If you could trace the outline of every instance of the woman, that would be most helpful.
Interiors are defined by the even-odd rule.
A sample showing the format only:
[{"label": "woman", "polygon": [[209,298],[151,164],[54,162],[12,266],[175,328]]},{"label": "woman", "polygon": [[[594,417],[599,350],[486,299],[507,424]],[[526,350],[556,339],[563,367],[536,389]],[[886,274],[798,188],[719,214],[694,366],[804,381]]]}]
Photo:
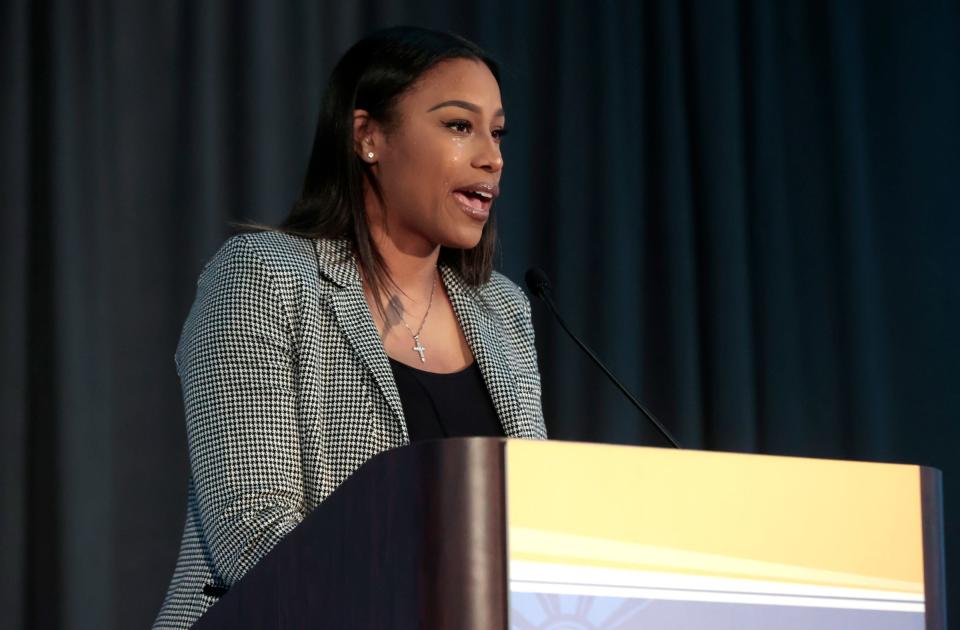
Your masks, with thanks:
[{"label": "woman", "polygon": [[155,628],[186,628],[193,624],[209,606],[356,469],[376,453],[420,439],[458,435],[493,435],[545,439],[541,407],[540,382],[528,300],[517,286],[490,268],[496,243],[492,207],[503,167],[500,145],[505,124],[495,63],[477,46],[457,36],[403,26],[378,32],[352,46],[334,69],[325,95],[302,196],[280,229],[260,229],[230,237],[204,268],[175,356],[183,389],[191,468],[187,516],[180,556]]}]

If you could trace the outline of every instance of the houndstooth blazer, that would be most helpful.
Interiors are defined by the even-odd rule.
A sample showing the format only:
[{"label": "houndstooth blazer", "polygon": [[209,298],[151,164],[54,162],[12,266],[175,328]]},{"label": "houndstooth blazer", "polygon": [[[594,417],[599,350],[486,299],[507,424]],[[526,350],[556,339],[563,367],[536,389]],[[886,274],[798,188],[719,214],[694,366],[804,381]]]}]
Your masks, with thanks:
[{"label": "houndstooth blazer", "polygon": [[[240,234],[229,238],[205,266],[198,279],[196,296],[174,355],[182,385],[191,470],[184,533],[174,574],[154,628],[189,628],[217,599],[204,593],[204,585],[228,586],[235,582],[357,468],[377,453],[409,443],[401,402],[388,360],[366,302],[358,270],[347,241],[313,240],[275,232]],[[441,265],[442,280],[508,437],[545,439],[540,384],[529,301],[518,287],[496,271],[484,286],[469,287],[452,268]]]}]

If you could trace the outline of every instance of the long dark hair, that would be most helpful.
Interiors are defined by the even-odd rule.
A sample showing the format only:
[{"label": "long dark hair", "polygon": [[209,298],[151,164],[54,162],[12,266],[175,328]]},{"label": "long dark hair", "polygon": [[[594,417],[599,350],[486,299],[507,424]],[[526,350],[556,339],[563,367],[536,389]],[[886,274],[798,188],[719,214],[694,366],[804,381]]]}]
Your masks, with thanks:
[{"label": "long dark hair", "polygon": [[[484,62],[499,84],[500,76],[497,63],[477,45],[458,35],[416,27],[398,26],[377,31],[360,40],[345,53],[331,73],[323,100],[302,192],[287,218],[276,229],[249,223],[237,226],[249,229],[272,229],[312,238],[349,239],[378,306],[383,289],[393,282],[373,241],[367,222],[364,200],[364,178],[368,181],[376,195],[382,200],[382,193],[369,165],[355,153],[353,110],[363,109],[388,132],[398,124],[394,109],[398,98],[415,83],[422,74],[443,60],[463,58]],[[441,248],[440,261],[453,267],[468,284],[475,286],[489,281],[496,247],[496,226],[492,212],[477,246],[469,250]]]}]

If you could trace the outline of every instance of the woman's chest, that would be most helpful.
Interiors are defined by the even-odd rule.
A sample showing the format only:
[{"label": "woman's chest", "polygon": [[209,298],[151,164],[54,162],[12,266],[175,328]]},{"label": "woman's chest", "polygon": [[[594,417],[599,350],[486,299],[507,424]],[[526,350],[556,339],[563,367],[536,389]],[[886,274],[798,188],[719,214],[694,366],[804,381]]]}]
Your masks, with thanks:
[{"label": "woman's chest", "polygon": [[[407,444],[409,439],[401,398],[388,357],[408,353],[414,357],[408,364],[420,367],[413,335],[399,336],[389,345],[384,343],[364,302],[332,298],[320,300],[302,312],[296,362],[297,398],[302,460],[308,504],[316,505],[368,459],[385,450]],[[438,358],[431,352],[435,348],[444,359],[458,356],[442,352],[459,347],[461,363],[448,372],[476,361],[490,387],[490,394],[507,434],[516,437],[525,436],[527,425],[539,415],[539,395],[526,396],[523,375],[510,366],[522,363],[512,359],[515,347],[496,328],[473,335],[478,354],[475,359],[451,308],[446,314],[441,307],[433,329],[436,335],[425,335],[420,339],[427,364],[432,370]]]}]

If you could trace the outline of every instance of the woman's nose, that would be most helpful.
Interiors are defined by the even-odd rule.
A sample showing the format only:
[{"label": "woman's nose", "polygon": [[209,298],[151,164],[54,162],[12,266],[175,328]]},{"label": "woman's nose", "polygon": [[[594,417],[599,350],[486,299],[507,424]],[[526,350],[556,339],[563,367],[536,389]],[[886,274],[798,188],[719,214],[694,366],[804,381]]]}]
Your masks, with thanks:
[{"label": "woman's nose", "polygon": [[492,172],[499,172],[503,167],[503,159],[499,144],[495,142],[492,137],[482,144],[482,149],[480,149],[474,159],[474,166]]}]

